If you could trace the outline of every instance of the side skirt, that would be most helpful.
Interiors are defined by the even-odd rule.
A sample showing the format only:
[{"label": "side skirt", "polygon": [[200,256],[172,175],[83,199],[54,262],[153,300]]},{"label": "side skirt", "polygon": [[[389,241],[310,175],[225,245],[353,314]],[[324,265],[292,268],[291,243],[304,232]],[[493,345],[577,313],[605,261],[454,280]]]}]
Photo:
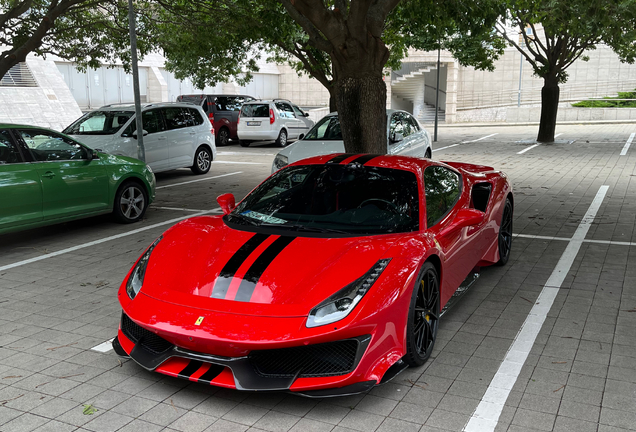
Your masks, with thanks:
[{"label": "side skirt", "polygon": [[468,276],[460,285],[456,291],[443,308],[441,312],[440,317],[444,315],[447,311],[455,305],[458,301],[478,279],[480,275],[479,268],[474,268]]}]

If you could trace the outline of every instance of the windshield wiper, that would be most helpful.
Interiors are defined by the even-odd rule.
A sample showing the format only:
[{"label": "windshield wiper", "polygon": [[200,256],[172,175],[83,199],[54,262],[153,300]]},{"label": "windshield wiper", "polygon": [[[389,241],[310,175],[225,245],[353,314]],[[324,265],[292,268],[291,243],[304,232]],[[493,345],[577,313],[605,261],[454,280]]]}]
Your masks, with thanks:
[{"label": "windshield wiper", "polygon": [[336,229],[316,227],[314,227],[298,224],[286,224],[282,226],[294,229],[298,231],[308,232],[325,233],[351,234],[348,232]]},{"label": "windshield wiper", "polygon": [[248,223],[248,224],[258,226],[262,224],[257,220],[253,219],[241,214],[237,214],[231,213],[227,216],[240,220],[240,221]]}]

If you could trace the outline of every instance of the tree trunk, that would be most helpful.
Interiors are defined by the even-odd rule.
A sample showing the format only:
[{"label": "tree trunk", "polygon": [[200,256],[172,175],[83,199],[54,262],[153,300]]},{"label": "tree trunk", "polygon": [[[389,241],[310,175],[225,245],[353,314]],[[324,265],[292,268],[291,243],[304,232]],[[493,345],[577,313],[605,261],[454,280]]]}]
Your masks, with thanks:
[{"label": "tree trunk", "polygon": [[386,86],[381,74],[374,74],[357,77],[348,77],[339,79],[335,84],[336,88],[338,112],[346,153],[364,153],[387,154],[386,109]]},{"label": "tree trunk", "polygon": [[336,112],[337,110],[337,98],[336,85],[332,83],[331,87],[327,88],[329,92],[330,96],[329,101],[329,112]]},{"label": "tree trunk", "polygon": [[541,93],[542,99],[540,124],[537,142],[549,143],[554,141],[557,115],[560,92],[557,79],[550,77],[546,77],[544,80],[544,86]]}]

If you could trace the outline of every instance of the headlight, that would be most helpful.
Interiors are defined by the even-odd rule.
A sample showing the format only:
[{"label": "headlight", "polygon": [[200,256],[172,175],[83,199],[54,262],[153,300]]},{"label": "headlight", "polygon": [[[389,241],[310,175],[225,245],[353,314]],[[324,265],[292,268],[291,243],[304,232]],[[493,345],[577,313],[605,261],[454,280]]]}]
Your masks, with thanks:
[{"label": "headlight", "polygon": [[153,171],[151,167],[150,167],[147,163],[146,168],[149,172],[153,173]]},{"label": "headlight", "polygon": [[282,168],[288,165],[288,157],[284,155],[278,154],[277,154],[274,160],[274,166],[275,166],[277,170]]},{"label": "headlight", "polygon": [[127,293],[132,300],[139,292],[142,287],[144,279],[146,268],[151,254],[153,250],[163,237],[162,235],[154,241],[142,256],[137,263],[134,268],[128,280],[126,285]]},{"label": "headlight", "polygon": [[379,277],[390,261],[391,259],[381,259],[363,276],[336,293],[320,304],[311,311],[308,317],[306,325],[309,328],[316,327],[332,323],[340,320],[344,318],[352,311],[369,289]]}]

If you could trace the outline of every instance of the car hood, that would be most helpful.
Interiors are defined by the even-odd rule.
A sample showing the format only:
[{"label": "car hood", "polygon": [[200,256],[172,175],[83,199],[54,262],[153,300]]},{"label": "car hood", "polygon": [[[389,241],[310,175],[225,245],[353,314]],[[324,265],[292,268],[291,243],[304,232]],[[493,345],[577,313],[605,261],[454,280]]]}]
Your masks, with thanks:
[{"label": "car hood", "polygon": [[335,153],[345,153],[344,141],[340,140],[335,141],[323,140],[300,140],[277,153],[288,157],[288,163],[291,163],[310,157]]},{"label": "car hood", "polygon": [[403,235],[379,235],[364,237],[330,238],[300,237],[261,234],[237,230],[227,226],[220,216],[192,218],[177,225],[168,231],[153,251],[148,264],[141,293],[169,303],[212,311],[252,315],[279,316],[306,316],[312,308],[336,292],[365,274],[379,259],[386,258],[385,254]]}]

